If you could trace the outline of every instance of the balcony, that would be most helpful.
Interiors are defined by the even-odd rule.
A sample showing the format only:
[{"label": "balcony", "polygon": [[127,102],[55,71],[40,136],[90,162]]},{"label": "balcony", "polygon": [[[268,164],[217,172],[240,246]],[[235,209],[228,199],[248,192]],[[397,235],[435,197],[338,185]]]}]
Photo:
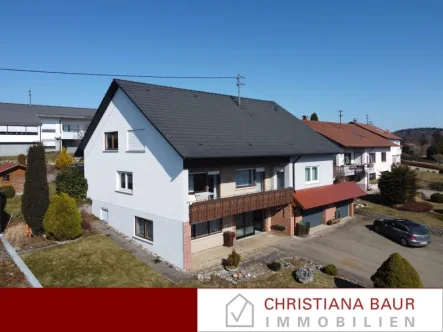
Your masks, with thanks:
[{"label": "balcony", "polygon": [[336,177],[339,175],[346,176],[362,175],[365,171],[365,166],[363,165],[347,165],[343,166],[334,166],[333,176]]},{"label": "balcony", "polygon": [[286,205],[292,202],[292,198],[294,189],[292,187],[280,189],[235,196],[214,199],[194,202],[189,207],[189,216],[191,224],[238,214],[277,206]]}]

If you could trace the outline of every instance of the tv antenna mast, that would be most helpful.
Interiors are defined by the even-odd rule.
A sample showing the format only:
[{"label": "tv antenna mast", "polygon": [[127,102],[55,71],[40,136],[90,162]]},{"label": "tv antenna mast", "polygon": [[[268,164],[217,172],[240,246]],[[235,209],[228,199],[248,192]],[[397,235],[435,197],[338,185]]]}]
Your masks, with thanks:
[{"label": "tv antenna mast", "polygon": [[241,102],[241,86],[245,86],[245,85],[241,80],[245,78],[242,75],[238,74],[237,74],[236,78],[237,82],[236,84],[238,88],[238,105],[240,108]]}]

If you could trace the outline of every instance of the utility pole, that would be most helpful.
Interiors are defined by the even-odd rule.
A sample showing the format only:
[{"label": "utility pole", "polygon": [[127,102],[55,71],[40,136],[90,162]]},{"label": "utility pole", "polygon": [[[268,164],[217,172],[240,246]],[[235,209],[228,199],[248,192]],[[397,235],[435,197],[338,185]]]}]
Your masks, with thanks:
[{"label": "utility pole", "polygon": [[27,91],[29,92],[29,105],[31,108],[32,104],[32,94],[31,90]]},{"label": "utility pole", "polygon": [[343,112],[342,110],[337,111],[339,112],[340,124],[341,125],[342,124]]},{"label": "utility pole", "polygon": [[241,86],[242,86],[246,85],[240,80],[245,78],[242,75],[238,74],[237,74],[236,78],[237,82],[236,84],[238,88],[238,105],[240,109],[241,101]]}]

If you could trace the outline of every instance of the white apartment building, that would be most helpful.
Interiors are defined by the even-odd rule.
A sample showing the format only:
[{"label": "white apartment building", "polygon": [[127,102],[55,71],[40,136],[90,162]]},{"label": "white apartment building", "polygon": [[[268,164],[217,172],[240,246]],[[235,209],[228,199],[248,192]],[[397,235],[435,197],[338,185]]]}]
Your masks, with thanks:
[{"label": "white apartment building", "polygon": [[40,142],[44,145],[47,151],[59,151],[63,145],[70,152],[74,152],[77,146],[95,113],[95,109],[53,106],[4,103],[0,103],[0,156],[15,156],[21,153],[26,154],[29,147],[33,144]]}]

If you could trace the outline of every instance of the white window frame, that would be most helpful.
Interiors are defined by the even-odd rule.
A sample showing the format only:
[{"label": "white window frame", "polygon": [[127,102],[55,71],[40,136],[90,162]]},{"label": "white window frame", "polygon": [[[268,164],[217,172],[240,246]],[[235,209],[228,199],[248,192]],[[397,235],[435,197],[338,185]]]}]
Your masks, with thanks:
[{"label": "white window frame", "polygon": [[[133,173],[128,171],[117,171],[116,178],[116,191],[119,192],[129,194],[133,194],[134,180]],[[128,189],[128,177],[129,173],[132,177],[132,189]],[[124,174],[125,176],[125,187],[124,189],[121,185],[121,175]]]},{"label": "white window frame", "polygon": [[144,148],[138,149],[130,149],[129,146],[129,133],[132,132],[142,132],[142,136],[144,136],[146,133],[145,129],[135,129],[131,130],[127,130],[127,138],[126,151],[129,152],[135,152],[144,153],[145,151],[145,146],[143,141],[141,139],[141,143],[143,147]]},{"label": "white window frame", "polygon": [[[319,171],[320,167],[319,165],[315,165],[313,166],[306,166],[305,169],[304,178],[305,176],[305,184],[310,184],[319,183],[320,181],[320,173]],[[317,170],[317,180],[312,180],[313,178],[312,173],[313,175],[313,168],[316,168]],[[306,181],[306,169],[309,169],[310,175],[310,181]]]}]

